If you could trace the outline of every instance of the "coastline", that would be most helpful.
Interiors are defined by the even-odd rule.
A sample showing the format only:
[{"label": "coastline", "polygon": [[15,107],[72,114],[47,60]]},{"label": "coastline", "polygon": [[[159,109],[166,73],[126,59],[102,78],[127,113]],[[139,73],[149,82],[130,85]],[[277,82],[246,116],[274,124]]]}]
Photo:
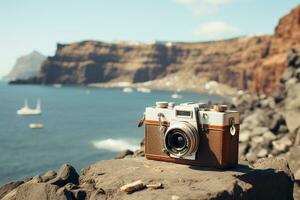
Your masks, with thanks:
[{"label": "coastline", "polygon": [[189,92],[206,95],[214,95],[232,98],[232,97],[236,97],[239,93],[244,93],[244,91],[238,90],[235,88],[213,81],[198,80],[196,83],[177,84],[179,82],[166,80],[168,78],[163,78],[165,79],[160,79],[141,83],[121,82],[96,83],[86,85],[87,87],[96,88],[118,88],[122,89],[127,88],[134,88],[132,89],[144,88],[152,90],[163,91],[168,91],[176,93],[185,92]]},{"label": "coastline", "polygon": [[139,83],[133,83],[128,81],[112,82],[99,83],[81,84],[62,84],[58,83],[52,84],[23,83],[19,83],[4,81],[2,82],[6,82],[10,85],[36,85],[52,87],[60,88],[61,87],[69,87],[67,86],[75,87],[98,88],[115,88],[122,89],[126,88],[139,89],[145,89],[159,91],[167,91],[177,93],[188,92],[205,95],[213,95],[220,96],[228,98],[232,98],[244,93],[247,93],[247,91],[239,90],[224,84],[219,83],[215,81],[198,80],[194,82],[190,81],[185,84],[173,80],[171,81],[167,80],[170,78],[160,79]]}]

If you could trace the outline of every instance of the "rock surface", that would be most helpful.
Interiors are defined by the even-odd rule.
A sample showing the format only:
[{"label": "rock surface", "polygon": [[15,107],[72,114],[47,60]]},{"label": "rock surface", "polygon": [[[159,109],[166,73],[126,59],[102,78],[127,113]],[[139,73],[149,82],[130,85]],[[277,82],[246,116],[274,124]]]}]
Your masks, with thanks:
[{"label": "rock surface", "polygon": [[[109,200],[114,199],[183,199],[256,199],[292,199],[293,185],[293,178],[285,159],[271,158],[260,160],[252,166],[243,164],[231,169],[225,171],[199,167],[147,160],[144,158],[126,158],[124,159],[101,161],[82,170],[77,184],[73,184],[74,180],[68,179],[70,182],[64,185],[55,185],[51,180],[39,182],[33,181],[33,179],[23,182],[19,182],[11,183],[0,188],[2,199],[9,200],[22,200],[26,199],[35,200],[82,200],[87,199],[96,200],[105,199]],[[61,174],[62,169],[70,169],[69,165],[63,165],[57,175]]]},{"label": "rock surface", "polygon": [[145,82],[151,87],[158,87],[161,89],[186,89],[223,94],[224,89],[223,85],[234,87],[238,89],[249,90],[250,92],[269,93],[278,87],[282,73],[286,67],[286,49],[300,47],[300,24],[299,15],[300,5],[294,9],[286,16],[281,19],[275,31],[275,35],[266,36],[244,37],[221,41],[196,43],[183,43],[157,42],[149,44],[143,43],[108,43],[93,41],[86,41],[70,44],[58,44],[56,54],[52,57],[48,57],[43,64],[40,74],[34,78],[26,81],[22,80],[13,83],[62,84],[80,84],[124,82],[135,83]]},{"label": "rock surface", "polygon": [[67,164],[64,164],[59,170],[57,174],[53,179],[49,180],[49,183],[56,185],[60,187],[64,186],[69,183],[75,184],[76,185],[78,184],[78,180],[79,176],[74,167],[71,166]]},{"label": "rock surface", "polygon": [[[101,188],[108,193],[104,198],[113,199],[171,199],[172,196],[177,196],[181,199],[232,199],[236,198],[253,199],[288,199],[292,198],[293,184],[291,174],[286,161],[278,159],[266,159],[261,161],[253,168],[245,165],[241,165],[236,168],[226,171],[211,170],[202,168],[163,162],[153,161],[142,158],[130,159],[124,159],[119,162],[115,160],[109,161],[101,161],[83,170],[80,179],[80,183],[90,182],[94,182],[96,188]],[[147,189],[128,195],[119,191],[120,186],[141,179],[147,184],[161,182],[165,188],[156,190]],[[99,176],[100,173],[104,175]]]}]

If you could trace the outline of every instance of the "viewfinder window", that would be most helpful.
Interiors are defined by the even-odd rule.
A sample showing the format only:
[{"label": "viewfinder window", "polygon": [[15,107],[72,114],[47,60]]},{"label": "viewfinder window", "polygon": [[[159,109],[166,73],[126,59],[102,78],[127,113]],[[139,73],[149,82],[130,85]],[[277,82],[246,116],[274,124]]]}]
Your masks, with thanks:
[{"label": "viewfinder window", "polygon": [[176,115],[179,116],[191,117],[192,116],[192,112],[190,111],[176,110]]}]

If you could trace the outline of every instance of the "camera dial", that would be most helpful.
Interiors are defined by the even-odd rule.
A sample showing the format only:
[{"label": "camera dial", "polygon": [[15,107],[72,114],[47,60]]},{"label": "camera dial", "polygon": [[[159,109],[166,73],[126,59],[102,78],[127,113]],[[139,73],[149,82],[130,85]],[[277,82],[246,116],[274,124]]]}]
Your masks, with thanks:
[{"label": "camera dial", "polygon": [[167,129],[167,130],[165,134],[164,141],[164,146],[167,151],[169,154],[179,158],[180,157],[188,156],[196,152],[198,148],[199,142],[199,136],[198,132],[194,126],[189,123],[185,122],[177,122],[173,124]]},{"label": "camera dial", "polygon": [[156,108],[167,108],[168,106],[168,102],[163,101],[159,101],[157,102],[156,103]]}]

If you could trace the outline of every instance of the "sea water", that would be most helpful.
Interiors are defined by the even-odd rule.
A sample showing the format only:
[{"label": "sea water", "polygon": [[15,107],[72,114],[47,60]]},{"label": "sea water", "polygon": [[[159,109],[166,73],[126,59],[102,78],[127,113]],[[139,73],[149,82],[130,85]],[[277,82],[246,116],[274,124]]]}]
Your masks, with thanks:
[{"label": "sea water", "polygon": [[[78,172],[82,168],[97,161],[107,159],[112,159],[120,151],[126,149],[137,149],[143,137],[143,128],[137,128],[137,124],[143,113],[146,106],[154,105],[157,100],[178,102],[218,101],[223,97],[202,95],[193,93],[183,92],[181,99],[171,99],[172,92],[160,91],[153,91],[150,93],[142,93],[135,91],[131,93],[125,93],[120,89],[105,89],[81,87],[65,87],[57,88],[49,86],[15,85],[9,85],[4,82],[0,82],[0,185],[10,181],[21,179],[43,173],[50,169],[57,170],[63,163],[68,163],[74,166]],[[27,99],[30,107],[35,108],[37,98],[41,98],[42,115],[36,116],[20,116],[16,115],[16,111],[24,105],[24,99]],[[44,129],[31,129],[27,126],[31,123],[40,123],[44,124]]]}]

